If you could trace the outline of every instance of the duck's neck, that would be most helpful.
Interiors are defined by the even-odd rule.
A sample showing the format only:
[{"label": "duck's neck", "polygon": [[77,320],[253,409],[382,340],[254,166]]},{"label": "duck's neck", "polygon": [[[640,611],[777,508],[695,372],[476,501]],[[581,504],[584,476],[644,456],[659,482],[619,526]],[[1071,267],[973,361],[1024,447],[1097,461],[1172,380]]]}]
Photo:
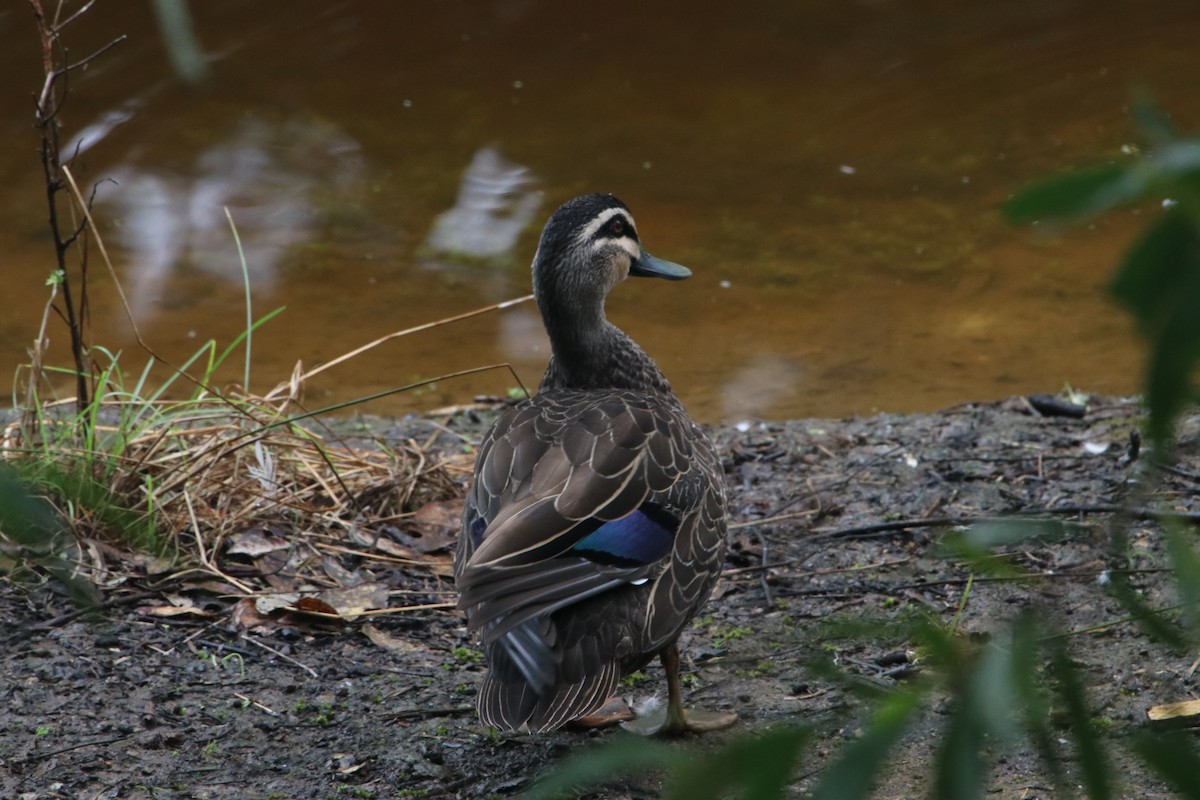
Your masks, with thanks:
[{"label": "duck's neck", "polygon": [[[670,384],[647,354],[626,334],[607,320],[604,314],[603,303],[572,307],[568,314],[556,314],[542,305],[542,315],[551,342],[553,354],[542,381],[540,391],[551,389],[630,389],[671,393]],[[564,308],[559,304],[548,304],[553,308]]]}]

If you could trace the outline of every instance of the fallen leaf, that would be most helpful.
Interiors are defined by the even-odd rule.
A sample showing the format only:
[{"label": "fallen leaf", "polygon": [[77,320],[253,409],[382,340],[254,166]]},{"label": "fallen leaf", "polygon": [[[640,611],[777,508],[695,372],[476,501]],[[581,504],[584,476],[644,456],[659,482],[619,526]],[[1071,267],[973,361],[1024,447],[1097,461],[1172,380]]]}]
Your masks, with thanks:
[{"label": "fallen leaf", "polygon": [[242,598],[237,601],[231,610],[230,617],[231,624],[237,629],[269,634],[289,626],[277,620],[272,618],[258,608],[256,598]]},{"label": "fallen leaf", "polygon": [[407,640],[393,636],[379,629],[371,623],[367,623],[362,626],[362,631],[372,643],[380,647],[400,653],[407,654],[420,649],[418,646]]},{"label": "fallen leaf", "polygon": [[429,553],[451,550],[456,542],[463,511],[464,499],[460,498],[455,500],[430,502],[418,509],[408,521],[410,526],[400,534],[405,542],[420,553]]},{"label": "fallen leaf", "polygon": [[364,582],[360,584],[322,592],[319,598],[333,608],[343,618],[352,619],[368,611],[386,607],[389,600],[388,587],[384,582]]},{"label": "fallen leaf", "polygon": [[285,610],[294,607],[300,599],[300,594],[293,592],[279,593],[259,596],[253,599],[257,612],[263,615],[268,615],[279,610]]},{"label": "fallen leaf", "polygon": [[296,603],[294,609],[299,612],[337,617],[339,616],[337,609],[332,606],[323,600],[317,597],[307,596],[299,599]]},{"label": "fallen leaf", "polygon": [[193,605],[173,605],[165,605],[143,606],[137,608],[137,613],[147,616],[170,618],[189,615],[210,618],[216,615],[215,614]]},{"label": "fallen leaf", "polygon": [[256,527],[231,538],[226,548],[226,553],[231,555],[238,554],[254,557],[260,556],[266,553],[288,548],[291,544],[287,539],[260,527]]}]

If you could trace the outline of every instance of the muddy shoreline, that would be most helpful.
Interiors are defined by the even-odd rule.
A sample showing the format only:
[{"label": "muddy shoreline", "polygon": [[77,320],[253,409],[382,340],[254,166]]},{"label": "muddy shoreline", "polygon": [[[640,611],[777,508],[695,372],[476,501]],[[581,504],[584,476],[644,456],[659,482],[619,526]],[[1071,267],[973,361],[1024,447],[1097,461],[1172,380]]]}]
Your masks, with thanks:
[{"label": "muddy shoreline", "polygon": [[[762,423],[712,428],[725,463],[730,493],[731,547],[719,592],[681,642],[691,703],[736,710],[743,721],[732,732],[678,743],[685,748],[713,747],[726,738],[784,721],[812,725],[819,735],[802,757],[792,792],[801,797],[825,764],[860,730],[867,707],[805,669],[806,654],[816,647],[835,652],[840,669],[888,687],[918,671],[903,640],[817,641],[812,630],[824,619],[921,613],[984,636],[1025,608],[1040,607],[1070,638],[1094,708],[1112,742],[1143,725],[1149,706],[1193,697],[1200,689],[1191,654],[1172,652],[1122,620],[1127,614],[1102,586],[1105,569],[1136,569],[1134,584],[1151,606],[1175,602],[1158,524],[1119,514],[1142,462],[1129,458],[1142,411],[1130,398],[1093,398],[1083,419],[1039,415],[1023,397],[962,406],[934,414]],[[231,624],[233,600],[206,596],[203,618],[146,614],[174,588],[137,580],[100,588],[111,604],[101,619],[70,619],[72,604],[53,584],[17,586],[0,578],[0,706],[0,796],[18,798],[176,798],[503,797],[517,794],[562,755],[617,733],[565,731],[545,736],[495,735],[478,725],[471,704],[481,670],[460,619],[452,609],[426,608],[336,626],[282,625],[268,633],[246,632]],[[1027,580],[975,580],[966,596],[968,569],[939,553],[935,543],[948,529],[980,519],[1024,514],[1070,520],[1071,535],[1058,541],[1026,541],[1009,553]],[[879,797],[923,796],[943,711],[930,708],[886,769]],[[1192,416],[1180,428],[1181,462],[1149,499],[1157,508],[1199,513],[1200,417]],[[456,455],[487,423],[486,411],[448,419],[374,421],[373,437],[428,437]],[[989,781],[990,798],[1049,798],[1055,795],[1033,751],[998,753]],[[372,573],[417,607],[452,600],[445,577],[376,570]],[[1171,796],[1114,745],[1123,796],[1149,798]],[[660,794],[662,776],[640,774],[594,790],[598,798],[651,798]],[[634,701],[664,692],[656,664],[626,683]],[[1128,548],[1116,555],[1110,549],[1110,531],[1128,523]]]}]

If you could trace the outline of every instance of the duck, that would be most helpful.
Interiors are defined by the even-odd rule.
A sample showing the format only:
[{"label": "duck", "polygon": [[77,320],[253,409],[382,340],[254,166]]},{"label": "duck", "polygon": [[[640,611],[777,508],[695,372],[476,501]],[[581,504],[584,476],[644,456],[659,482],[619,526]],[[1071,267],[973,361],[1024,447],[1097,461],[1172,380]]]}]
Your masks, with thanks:
[{"label": "duck", "polygon": [[659,657],[667,677],[667,705],[624,724],[640,734],[675,734],[721,729],[736,722],[736,714],[683,708],[678,638],[709,598],[722,570],[726,541],[726,500],[723,470],[714,443],[684,409],[663,373],[646,352],[605,316],[608,294],[629,276],[681,280],[692,275],[686,267],[652,256],[642,245],[630,208],[611,194],[587,194],[563,203],[546,222],[532,263],[533,293],[551,344],[551,355],[536,394],[504,409],[480,443],[455,555],[454,574],[459,608],[484,651],[487,669],[477,697],[480,721],[500,731],[544,733],[596,715],[618,691],[621,678]]}]

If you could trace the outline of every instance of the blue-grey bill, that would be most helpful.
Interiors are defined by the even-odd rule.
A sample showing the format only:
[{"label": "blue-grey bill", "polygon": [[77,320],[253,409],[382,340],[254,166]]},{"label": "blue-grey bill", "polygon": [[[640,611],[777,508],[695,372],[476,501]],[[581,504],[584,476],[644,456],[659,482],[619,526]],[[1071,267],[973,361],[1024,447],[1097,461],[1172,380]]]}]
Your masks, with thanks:
[{"label": "blue-grey bill", "polygon": [[671,280],[681,280],[690,277],[692,273],[688,268],[678,264],[651,256],[647,251],[643,250],[641,256],[635,261],[630,270],[630,275],[645,277],[656,277]]}]

